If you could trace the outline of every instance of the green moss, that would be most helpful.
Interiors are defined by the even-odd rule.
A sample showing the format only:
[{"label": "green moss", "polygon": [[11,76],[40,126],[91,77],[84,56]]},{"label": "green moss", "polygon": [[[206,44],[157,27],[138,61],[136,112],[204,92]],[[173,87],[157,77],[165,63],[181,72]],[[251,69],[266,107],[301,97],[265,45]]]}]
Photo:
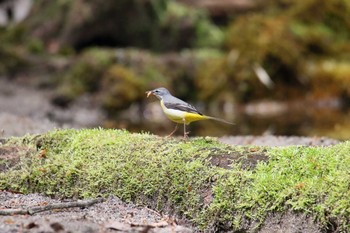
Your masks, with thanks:
[{"label": "green moss", "polygon": [[[292,211],[305,213],[312,217],[325,229],[330,222],[338,224],[340,232],[350,226],[348,219],[350,206],[348,185],[350,181],[348,169],[350,162],[350,143],[346,142],[330,147],[293,147],[273,148],[235,147],[218,143],[215,138],[195,138],[190,140],[168,139],[144,133],[136,135],[123,130],[84,129],[86,130],[60,130],[37,136],[10,139],[5,146],[15,145],[30,149],[30,154],[21,157],[21,163],[9,170],[0,173],[0,189],[9,189],[24,192],[37,192],[66,197],[90,197],[116,195],[124,200],[140,203],[162,211],[170,210],[191,220],[202,229],[218,230],[222,229],[241,230],[249,227],[258,227],[270,213]],[[249,168],[243,166],[254,155],[259,163]],[[224,167],[222,160],[227,162]]]}]

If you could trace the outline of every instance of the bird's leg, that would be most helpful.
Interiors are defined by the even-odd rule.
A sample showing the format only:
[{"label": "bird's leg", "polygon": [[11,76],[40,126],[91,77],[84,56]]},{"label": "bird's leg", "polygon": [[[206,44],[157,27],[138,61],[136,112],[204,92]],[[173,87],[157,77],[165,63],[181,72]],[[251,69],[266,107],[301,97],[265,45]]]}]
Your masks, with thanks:
[{"label": "bird's leg", "polygon": [[189,132],[186,132],[186,125],[184,122],[184,139],[187,139],[188,137]]},{"label": "bird's leg", "polygon": [[178,126],[177,122],[175,128],[167,137],[171,137],[176,131],[178,127]]},{"label": "bird's leg", "polygon": [[184,125],[184,138],[187,139],[188,137],[189,132],[186,132],[186,124],[185,119],[183,119]]}]

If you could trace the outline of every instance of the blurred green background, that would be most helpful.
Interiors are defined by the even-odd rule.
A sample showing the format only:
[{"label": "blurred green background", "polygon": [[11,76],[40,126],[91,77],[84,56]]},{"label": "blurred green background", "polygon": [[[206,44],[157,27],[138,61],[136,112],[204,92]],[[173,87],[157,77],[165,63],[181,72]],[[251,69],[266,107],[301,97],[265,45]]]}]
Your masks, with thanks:
[{"label": "blurred green background", "polygon": [[0,79],[34,86],[38,91],[51,90],[50,103],[57,108],[69,109],[80,97],[86,96],[102,111],[105,117],[91,125],[112,128],[126,128],[132,131],[148,131],[162,135],[169,133],[175,125],[163,116],[155,98],[146,99],[145,91],[162,86],[166,87],[176,96],[191,103],[206,114],[224,118],[237,124],[233,127],[214,122],[198,122],[190,125],[191,135],[260,135],[265,134],[288,135],[324,136],[340,139],[350,139],[350,1],[346,0],[204,0],[117,0],[75,0],[58,0],[54,1],[40,0],[19,0],[11,1],[1,0],[0,5]]}]

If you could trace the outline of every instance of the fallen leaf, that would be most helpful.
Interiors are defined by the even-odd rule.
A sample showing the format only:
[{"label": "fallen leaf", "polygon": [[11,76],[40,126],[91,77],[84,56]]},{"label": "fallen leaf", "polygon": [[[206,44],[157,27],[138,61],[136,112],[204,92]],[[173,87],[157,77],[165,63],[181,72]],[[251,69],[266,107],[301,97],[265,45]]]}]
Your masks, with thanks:
[{"label": "fallen leaf", "polygon": [[46,158],[47,156],[46,155],[47,151],[48,150],[44,149],[40,151],[38,155],[39,158]]},{"label": "fallen leaf", "polygon": [[14,220],[10,218],[6,219],[3,221],[7,224],[14,224]]},{"label": "fallen leaf", "polygon": [[49,203],[46,201],[39,203],[39,206],[47,206]]},{"label": "fallen leaf", "polygon": [[250,148],[249,151],[251,152],[255,152],[259,151],[259,148]]}]

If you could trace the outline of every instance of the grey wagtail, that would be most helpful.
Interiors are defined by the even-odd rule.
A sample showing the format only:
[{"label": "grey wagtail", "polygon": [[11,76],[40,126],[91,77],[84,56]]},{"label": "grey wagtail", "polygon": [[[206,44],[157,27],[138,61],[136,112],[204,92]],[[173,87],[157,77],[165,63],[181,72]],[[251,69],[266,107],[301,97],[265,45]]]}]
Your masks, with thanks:
[{"label": "grey wagtail", "polygon": [[229,124],[234,124],[222,119],[210,116],[204,115],[198,111],[195,107],[171,95],[169,91],[165,87],[161,87],[156,89],[146,92],[148,98],[152,94],[158,98],[163,111],[168,118],[174,122],[177,123],[175,128],[168,136],[174,134],[177,129],[179,123],[184,125],[184,137],[186,138],[188,134],[186,131],[186,125],[192,122],[202,120],[214,120]]}]

